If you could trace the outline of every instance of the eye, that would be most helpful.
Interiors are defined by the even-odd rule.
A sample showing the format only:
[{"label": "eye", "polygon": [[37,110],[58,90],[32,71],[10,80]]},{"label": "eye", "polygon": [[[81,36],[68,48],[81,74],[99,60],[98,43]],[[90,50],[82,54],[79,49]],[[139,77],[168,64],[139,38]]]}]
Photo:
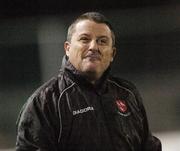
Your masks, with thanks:
[{"label": "eye", "polygon": [[108,40],[105,38],[100,38],[99,40],[98,38],[98,43],[101,45],[107,45],[108,44]]},{"label": "eye", "polygon": [[89,42],[90,39],[87,37],[81,37],[80,40],[82,43],[86,43]]}]

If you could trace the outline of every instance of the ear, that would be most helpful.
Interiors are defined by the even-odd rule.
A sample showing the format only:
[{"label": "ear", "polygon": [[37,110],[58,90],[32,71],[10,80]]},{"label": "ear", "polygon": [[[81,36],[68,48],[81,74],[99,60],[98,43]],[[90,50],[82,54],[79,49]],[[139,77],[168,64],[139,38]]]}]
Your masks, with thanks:
[{"label": "ear", "polygon": [[71,42],[65,41],[64,43],[64,47],[65,53],[68,57],[69,55],[70,43]]},{"label": "ear", "polygon": [[111,62],[113,62],[113,60],[116,54],[116,47],[111,48],[113,49],[112,57]]}]

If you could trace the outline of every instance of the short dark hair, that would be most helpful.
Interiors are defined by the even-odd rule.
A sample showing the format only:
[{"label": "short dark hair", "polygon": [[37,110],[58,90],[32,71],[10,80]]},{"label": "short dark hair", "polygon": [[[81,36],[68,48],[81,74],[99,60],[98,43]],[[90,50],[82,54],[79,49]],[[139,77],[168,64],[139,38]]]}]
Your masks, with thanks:
[{"label": "short dark hair", "polygon": [[72,23],[69,27],[68,29],[67,36],[67,41],[71,41],[72,35],[74,31],[74,27],[75,27],[77,23],[83,20],[89,20],[93,21],[97,23],[103,23],[107,25],[111,31],[113,45],[115,45],[115,34],[113,28],[111,24],[105,16],[98,12],[88,12],[86,13],[85,13],[81,15],[75,20]]}]

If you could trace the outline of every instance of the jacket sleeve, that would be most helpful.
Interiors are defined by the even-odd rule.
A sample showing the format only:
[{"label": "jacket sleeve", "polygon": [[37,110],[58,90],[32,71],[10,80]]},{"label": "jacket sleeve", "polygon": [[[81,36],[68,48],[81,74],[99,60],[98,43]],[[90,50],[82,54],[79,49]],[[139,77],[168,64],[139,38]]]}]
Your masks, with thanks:
[{"label": "jacket sleeve", "polygon": [[145,151],[162,151],[161,141],[156,137],[152,135],[152,134],[149,128],[149,124],[148,121],[147,116],[144,105],[143,104],[143,100],[137,88],[134,84],[129,81],[122,79],[117,78],[116,80],[118,80],[120,84],[127,88],[128,89],[129,89],[133,92],[137,102],[138,106],[138,107],[140,110],[143,120],[142,123],[143,121],[143,136],[142,140],[143,140],[141,148],[143,148],[140,150]]},{"label": "jacket sleeve", "polygon": [[[36,96],[31,97],[27,102],[22,109],[22,110],[17,121],[17,134],[16,147],[16,151],[57,151],[57,141],[58,127],[56,123],[55,125],[55,121],[58,121],[55,113],[56,111],[53,104],[52,95],[50,95],[43,93],[42,97]],[[55,131],[55,127],[57,128],[56,133]]]},{"label": "jacket sleeve", "polygon": [[161,141],[156,137],[152,135],[152,134],[149,128],[149,124],[148,121],[147,116],[144,105],[143,104],[142,98],[137,88],[132,84],[132,88],[135,95],[137,102],[138,100],[139,107],[141,111],[143,117],[143,121],[144,135],[142,146],[142,151],[162,151]]},{"label": "jacket sleeve", "polygon": [[144,130],[144,140],[142,146],[143,149],[141,150],[146,151],[162,151],[161,141],[156,137],[152,135],[151,131],[150,131],[148,122],[147,117],[143,104],[141,104],[141,108],[144,118],[144,122],[143,120],[144,126],[143,124]]},{"label": "jacket sleeve", "polygon": [[161,142],[157,137],[153,136],[149,128],[149,126],[146,113],[144,107],[142,103],[141,105],[141,109],[144,116],[144,126],[143,124],[144,130],[144,134],[145,138],[144,136],[144,141],[142,145],[143,151],[162,151],[162,147]]},{"label": "jacket sleeve", "polygon": [[160,140],[156,137],[151,135],[151,133],[146,140],[145,144],[144,145],[144,151],[162,151],[162,148]]}]

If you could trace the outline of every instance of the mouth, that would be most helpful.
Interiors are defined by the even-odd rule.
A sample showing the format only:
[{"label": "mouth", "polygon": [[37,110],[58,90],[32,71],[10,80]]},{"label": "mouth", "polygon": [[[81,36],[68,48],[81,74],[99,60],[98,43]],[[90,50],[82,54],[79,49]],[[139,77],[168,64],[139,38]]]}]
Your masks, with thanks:
[{"label": "mouth", "polygon": [[87,58],[91,60],[101,60],[101,56],[100,53],[89,53],[85,56],[85,60]]}]

